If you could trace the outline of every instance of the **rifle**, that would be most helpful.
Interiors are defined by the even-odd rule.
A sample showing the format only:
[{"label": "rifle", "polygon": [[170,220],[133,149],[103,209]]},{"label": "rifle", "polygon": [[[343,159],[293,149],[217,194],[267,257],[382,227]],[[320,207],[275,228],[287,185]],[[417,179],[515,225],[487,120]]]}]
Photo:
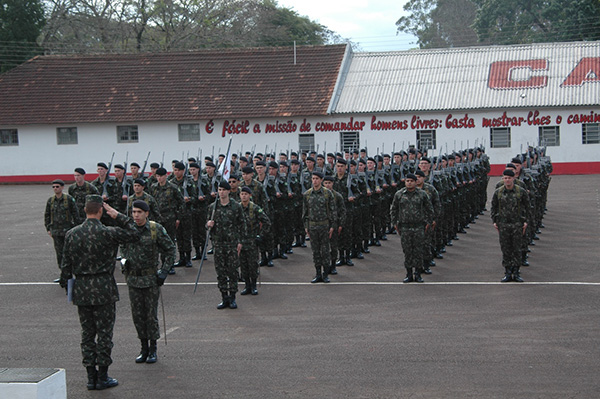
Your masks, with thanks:
[{"label": "rifle", "polygon": [[160,166],[161,164],[161,168],[164,167],[164,161],[165,155],[165,151],[163,151],[161,163]]},{"label": "rifle", "polygon": [[[204,246],[200,263],[195,283],[194,291],[194,295],[197,289],[198,283],[204,260],[206,256],[208,243],[210,239],[210,228],[207,228]],[[210,219],[211,220],[213,220],[219,200],[218,197],[215,202],[215,207],[212,212]],[[215,175],[216,177],[216,172]]]},{"label": "rifle", "polygon": [[145,170],[147,166],[148,160],[151,152],[149,151],[146,159],[144,163],[143,167],[141,171],[141,176],[142,178],[146,177],[144,175]]},{"label": "rifle", "polygon": [[189,170],[189,165],[187,161],[185,163],[185,170],[183,178],[183,182],[182,186],[184,193],[184,197],[185,197],[189,198],[189,194],[187,188],[188,184]]},{"label": "rifle", "polygon": [[123,195],[127,197],[127,199],[129,198],[127,185],[128,187],[127,172],[128,156],[128,152],[126,152],[126,160],[124,164],[124,173],[122,185],[123,193]]},{"label": "rifle", "polygon": [[110,176],[110,172],[114,158],[115,152],[113,152],[111,157],[111,161],[109,163],[107,172],[105,180],[103,184],[103,191],[102,196],[108,198],[108,192],[107,188]]}]

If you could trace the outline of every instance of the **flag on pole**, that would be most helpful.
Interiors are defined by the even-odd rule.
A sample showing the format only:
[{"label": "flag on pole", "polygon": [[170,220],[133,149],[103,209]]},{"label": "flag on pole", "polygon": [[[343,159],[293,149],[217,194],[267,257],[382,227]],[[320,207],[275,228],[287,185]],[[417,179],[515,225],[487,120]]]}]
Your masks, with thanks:
[{"label": "flag on pole", "polygon": [[228,181],[229,179],[230,174],[231,170],[231,146],[232,136],[230,139],[226,156],[223,162],[219,165],[219,169],[218,171],[224,181]]}]

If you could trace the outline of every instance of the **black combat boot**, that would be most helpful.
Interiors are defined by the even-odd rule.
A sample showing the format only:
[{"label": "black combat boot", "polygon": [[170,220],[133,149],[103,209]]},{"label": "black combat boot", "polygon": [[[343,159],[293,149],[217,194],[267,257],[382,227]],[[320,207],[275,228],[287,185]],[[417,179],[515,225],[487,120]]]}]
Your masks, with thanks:
[{"label": "black combat boot", "polygon": [[310,282],[313,283],[323,282],[323,278],[322,273],[320,268],[316,268],[316,274],[312,281]]},{"label": "black combat boot", "polygon": [[520,268],[518,267],[514,268],[513,267],[513,272],[512,277],[513,281],[518,282],[524,282],[524,281],[520,275]]},{"label": "black combat boot", "polygon": [[270,256],[270,259],[278,259],[280,257],[277,245],[274,249],[274,250]]},{"label": "black combat boot", "polygon": [[509,268],[505,268],[505,274],[504,276],[501,280],[501,282],[508,282],[512,281],[512,276],[511,271]]},{"label": "black combat boot", "polygon": [[230,291],[229,302],[229,308],[232,309],[237,309],[238,307],[238,306],[235,300],[235,293],[231,292]]},{"label": "black combat boot", "polygon": [[202,254],[199,247],[195,247],[195,256],[190,259],[193,260],[200,260],[202,256]]},{"label": "black combat boot", "polygon": [[286,244],[286,248],[285,253],[288,254],[293,254],[292,245],[293,244]]},{"label": "black combat boot", "polygon": [[301,242],[300,247],[305,248],[307,247],[306,242],[306,238],[303,233],[300,237],[301,237]]},{"label": "black combat boot", "polygon": [[430,268],[429,263],[428,261],[424,261],[423,264],[423,268],[422,272],[425,274],[429,275],[433,273],[432,272]]},{"label": "black combat boot", "polygon": [[146,339],[140,339],[141,343],[141,350],[140,354],[136,357],[135,362],[136,363],[142,363],[146,362],[148,356],[149,350],[148,340]]},{"label": "black combat boot", "polygon": [[301,240],[300,235],[295,235],[295,240],[293,244],[292,245],[293,248],[300,247]]},{"label": "black combat boot", "polygon": [[186,265],[186,253],[184,252],[179,252],[179,261],[174,264],[173,266],[176,267],[182,267]]},{"label": "black combat boot", "polygon": [[223,309],[227,307],[229,307],[229,297],[227,294],[227,292],[222,292],[222,301],[218,306],[217,304],[217,309]]},{"label": "black combat boot", "polygon": [[191,251],[187,251],[185,254],[185,267],[191,267],[193,266],[191,260]]},{"label": "black combat boot", "polygon": [[355,257],[360,260],[364,259],[364,256],[359,245],[356,245],[354,246],[355,250]]},{"label": "black combat boot", "polygon": [[407,273],[405,279],[404,277],[403,283],[409,283],[414,281],[413,276],[412,269],[407,269]]},{"label": "black combat boot", "polygon": [[267,267],[273,267],[274,265],[272,260],[274,259],[274,256],[272,252],[267,252]]},{"label": "black combat boot", "polygon": [[354,266],[354,264],[352,260],[351,259],[350,255],[350,251],[345,251],[346,255],[346,262],[345,262],[347,266]]},{"label": "black combat boot", "polygon": [[261,254],[261,259],[259,265],[262,266],[266,266],[268,262],[268,257],[265,251],[262,251]]},{"label": "black combat boot", "polygon": [[335,275],[339,274],[338,273],[336,267],[336,263],[335,259],[332,259],[331,262],[330,270],[330,274]]},{"label": "black combat boot", "polygon": [[257,282],[256,278],[250,279],[251,283],[251,295],[258,295],[257,286]]},{"label": "black combat boot", "polygon": [[98,375],[96,386],[96,390],[102,390],[113,387],[118,385],[118,381],[113,378],[108,376],[107,371],[108,373],[108,366],[99,366]]},{"label": "black combat boot", "polygon": [[414,281],[419,283],[423,283],[424,281],[421,276],[421,271],[415,271],[414,276]]},{"label": "black combat boot", "polygon": [[240,295],[247,295],[251,293],[252,289],[251,283],[249,278],[248,278],[244,280],[245,282],[245,287],[240,293]]},{"label": "black combat boot", "polygon": [[88,379],[87,384],[87,389],[90,390],[95,390],[96,388],[98,373],[95,366],[88,366],[86,367]]},{"label": "black combat boot", "polygon": [[368,245],[368,240],[365,240],[363,243],[363,245],[362,252],[367,254],[371,253],[370,252]]},{"label": "black combat boot", "polygon": [[282,259],[288,259],[288,256],[286,254],[285,245],[280,245],[279,248],[279,257]]},{"label": "black combat boot", "polygon": [[340,250],[338,251],[339,255],[339,258],[337,262],[334,264],[337,266],[342,266],[346,264],[346,259],[344,253],[344,251]]},{"label": "black combat boot", "polygon": [[157,359],[157,341],[155,340],[150,340],[149,351],[146,363],[156,363]]}]

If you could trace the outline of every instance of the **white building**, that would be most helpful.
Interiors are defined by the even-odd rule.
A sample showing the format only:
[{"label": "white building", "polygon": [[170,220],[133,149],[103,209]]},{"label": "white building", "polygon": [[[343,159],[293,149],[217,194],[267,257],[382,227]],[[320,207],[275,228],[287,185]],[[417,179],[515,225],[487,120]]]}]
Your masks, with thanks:
[{"label": "white building", "polygon": [[75,167],[84,167],[92,178],[98,161],[107,162],[115,151],[115,162],[123,162],[127,152],[130,160],[141,164],[150,150],[150,161],[160,161],[164,151],[166,163],[182,157],[223,153],[232,134],[234,151],[256,151],[318,148],[320,152],[367,146],[370,154],[405,149],[411,144],[430,148],[434,154],[484,144],[496,173],[524,146],[546,144],[556,173],[600,173],[600,41],[355,54],[345,45],[312,47],[209,50],[188,53],[46,57],[38,57],[0,77],[0,182],[47,181],[57,177],[69,178]]}]

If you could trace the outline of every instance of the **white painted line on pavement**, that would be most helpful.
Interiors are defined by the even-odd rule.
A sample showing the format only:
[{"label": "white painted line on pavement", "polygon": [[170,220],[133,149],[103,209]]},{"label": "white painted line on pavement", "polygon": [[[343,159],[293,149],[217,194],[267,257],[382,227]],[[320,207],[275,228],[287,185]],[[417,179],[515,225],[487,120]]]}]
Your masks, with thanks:
[{"label": "white painted line on pavement", "polygon": [[[436,282],[412,283],[406,284],[401,281],[395,282],[335,282],[314,284],[309,282],[262,282],[263,285],[284,286],[318,286],[341,285],[396,285],[409,286],[432,285],[502,285],[506,286],[525,285],[558,285],[581,286],[600,286],[600,282],[528,282],[518,283],[512,282],[508,283],[494,282]],[[46,282],[6,282],[0,284],[0,286],[33,286],[37,285],[46,286],[58,286],[58,283]],[[194,286],[196,283],[190,282],[188,283],[165,283],[164,286]],[[217,282],[199,282],[198,285],[209,286],[215,286]],[[126,283],[118,283],[117,286],[126,286]]]}]

